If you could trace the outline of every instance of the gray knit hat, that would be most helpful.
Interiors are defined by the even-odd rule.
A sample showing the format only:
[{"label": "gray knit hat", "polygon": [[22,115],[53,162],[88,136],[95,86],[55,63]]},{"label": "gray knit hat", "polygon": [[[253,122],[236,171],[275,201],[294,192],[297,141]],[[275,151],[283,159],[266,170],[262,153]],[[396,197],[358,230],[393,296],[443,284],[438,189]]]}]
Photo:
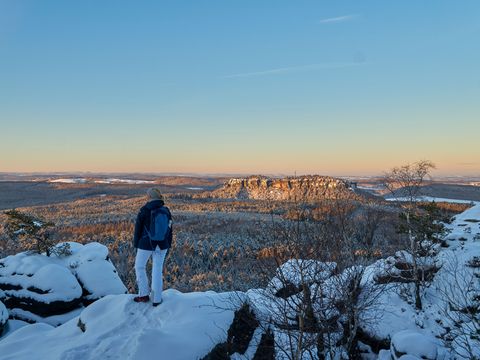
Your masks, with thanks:
[{"label": "gray knit hat", "polygon": [[154,200],[162,200],[164,199],[162,193],[161,195],[161,191],[157,188],[151,188],[147,190],[147,194],[149,198],[149,199]]}]

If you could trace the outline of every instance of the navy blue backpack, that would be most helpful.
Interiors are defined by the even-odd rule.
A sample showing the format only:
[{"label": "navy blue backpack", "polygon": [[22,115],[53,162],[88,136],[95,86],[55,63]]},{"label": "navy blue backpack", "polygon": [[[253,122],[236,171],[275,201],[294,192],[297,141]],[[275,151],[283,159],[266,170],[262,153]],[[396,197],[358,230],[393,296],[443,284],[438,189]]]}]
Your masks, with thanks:
[{"label": "navy blue backpack", "polygon": [[150,227],[147,231],[151,241],[163,241],[167,240],[167,236],[170,229],[169,224],[170,226],[170,219],[168,211],[162,207],[151,210]]}]

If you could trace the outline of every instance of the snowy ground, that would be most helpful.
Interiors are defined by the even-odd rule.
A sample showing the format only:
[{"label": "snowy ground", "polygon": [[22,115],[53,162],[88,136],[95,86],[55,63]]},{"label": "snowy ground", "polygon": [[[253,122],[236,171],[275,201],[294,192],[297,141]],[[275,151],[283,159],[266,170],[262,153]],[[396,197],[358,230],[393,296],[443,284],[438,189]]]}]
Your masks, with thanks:
[{"label": "snowy ground", "polygon": [[[417,358],[432,359],[447,359],[454,358],[455,354],[449,352],[442,339],[449,339],[449,329],[453,329],[453,345],[457,350],[459,358],[471,358],[461,348],[461,342],[469,342],[469,335],[459,336],[462,332],[466,335],[475,326],[468,322],[468,318],[462,319],[464,331],[456,327],[454,319],[458,316],[449,311],[451,306],[446,300],[446,295],[460,305],[466,305],[466,299],[480,292],[479,272],[477,268],[467,266],[474,258],[480,258],[480,203],[476,202],[474,206],[456,216],[454,221],[447,226],[449,233],[446,237],[448,248],[440,250],[436,260],[440,268],[424,295],[424,306],[422,311],[415,310],[413,304],[407,302],[393,289],[384,293],[381,300],[384,309],[382,319],[377,325],[370,330],[372,334],[380,338],[392,338],[397,341],[400,347],[410,349],[409,354],[417,354]],[[436,345],[438,354],[433,357],[425,356],[421,351],[432,353],[427,350],[432,344]],[[473,352],[480,357],[480,342],[472,342]],[[391,352],[384,351],[380,353],[380,359],[390,359]],[[419,338],[418,342],[412,341],[414,337]],[[423,347],[418,344],[423,343]]]},{"label": "snowy ground", "polygon": [[[76,318],[56,328],[43,324],[28,325],[22,328],[0,341],[0,356],[2,360],[60,359],[65,360],[110,359],[152,359],[153,354],[158,359],[180,360],[197,359],[206,355],[216,343],[225,341],[227,335],[225,331],[233,320],[233,311],[221,310],[216,306],[224,307],[229,306],[231,293],[218,294],[213,292],[183,294],[175,290],[165,290],[163,304],[155,308],[149,303],[138,304],[132,301],[132,295],[124,295],[108,296],[89,306]],[[84,326],[79,326],[79,318]]]},{"label": "snowy ground", "polygon": [[48,180],[48,182],[53,183],[59,183],[76,184],[83,184],[87,182],[87,179],[83,178],[60,178],[58,179]]},{"label": "snowy ground", "polygon": [[[435,197],[425,196],[421,196],[417,198],[417,201],[428,202],[434,202],[432,201],[439,202],[462,203],[470,204],[471,203],[477,203],[477,202],[469,200],[452,199],[446,198]],[[387,201],[408,201],[409,199],[405,197],[389,197],[391,198],[386,198]]]},{"label": "snowy ground", "polygon": [[53,183],[76,184],[84,184],[92,182],[99,184],[128,184],[133,185],[154,184],[156,181],[144,180],[129,179],[109,178],[95,180],[84,178],[59,178],[57,179],[51,179],[47,182]]},{"label": "snowy ground", "polygon": [[148,184],[154,184],[155,182],[156,181],[143,180],[123,179],[113,178],[109,178],[107,179],[97,180],[93,181],[96,183],[103,184],[129,184],[133,185]]}]

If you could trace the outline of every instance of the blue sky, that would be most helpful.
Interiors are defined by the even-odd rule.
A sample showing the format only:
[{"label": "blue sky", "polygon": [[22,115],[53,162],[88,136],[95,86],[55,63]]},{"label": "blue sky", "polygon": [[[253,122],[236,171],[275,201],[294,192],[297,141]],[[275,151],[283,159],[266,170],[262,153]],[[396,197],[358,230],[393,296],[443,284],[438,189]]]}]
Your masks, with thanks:
[{"label": "blue sky", "polygon": [[480,174],[480,2],[476,1],[77,1],[42,1],[0,0],[0,171],[120,171],[270,173],[375,174],[396,165],[429,158],[437,164],[439,174]]}]

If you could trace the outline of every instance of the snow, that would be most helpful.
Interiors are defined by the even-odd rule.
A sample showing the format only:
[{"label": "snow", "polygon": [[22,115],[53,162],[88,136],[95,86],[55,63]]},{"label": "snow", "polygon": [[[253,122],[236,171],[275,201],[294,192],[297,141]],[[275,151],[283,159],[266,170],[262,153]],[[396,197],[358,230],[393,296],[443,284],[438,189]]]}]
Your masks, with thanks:
[{"label": "snow", "polygon": [[83,184],[87,182],[87,179],[83,178],[60,178],[58,179],[48,180],[48,182],[53,183],[59,183],[76,184]]},{"label": "snow", "polygon": [[383,185],[357,185],[357,189],[365,190],[370,191],[381,191],[386,189],[387,188]]},{"label": "snow", "polygon": [[154,184],[156,181],[145,180],[127,179],[113,178],[109,178],[96,180],[84,178],[60,178],[56,179],[51,179],[47,182],[53,183],[76,184],[96,183],[99,184],[128,184],[135,185],[150,184]]},{"label": "snow", "polygon": [[76,248],[74,252],[68,259],[68,264],[72,272],[75,274],[82,285],[90,294],[85,297],[89,300],[94,300],[109,294],[118,294],[125,293],[126,289],[118,276],[116,269],[110,261],[106,261],[108,258],[108,250],[104,245],[94,242]]},{"label": "snow", "polygon": [[[37,271],[33,276],[29,278],[31,286],[33,286],[41,290],[48,291],[48,294],[39,294],[40,300],[43,302],[51,302],[57,300],[69,301],[81,296],[82,290],[75,277],[68,269],[62,266],[54,264],[50,264],[44,266]],[[28,292],[25,296],[32,296],[32,292]]]},{"label": "snow", "polygon": [[238,360],[253,359],[254,356],[258,346],[261,340],[261,337],[264,330],[260,327],[258,327],[254,332],[252,338],[248,347],[244,354],[235,353],[230,356],[230,360]]},{"label": "snow", "polygon": [[[84,309],[80,316],[56,328],[43,324],[30,325],[22,328],[0,341],[0,352],[3,356],[1,360],[58,359],[75,360],[108,358],[113,359],[151,359],[153,354],[161,354],[161,358],[172,360],[197,359],[206,355],[216,343],[226,340],[227,335],[225,330],[233,320],[233,311],[221,309],[230,306],[231,293],[218,294],[213,292],[183,294],[175,290],[165,290],[164,301],[159,307],[153,307],[149,304],[138,304],[132,301],[133,295],[107,296]],[[81,331],[77,324],[80,318],[85,327],[85,332]]]},{"label": "snow", "polygon": [[147,184],[154,184],[155,182],[156,181],[142,180],[126,179],[112,178],[108,178],[106,179],[96,180],[93,182],[100,184],[130,184],[134,185]]},{"label": "snow", "polygon": [[4,325],[7,322],[9,315],[8,311],[4,304],[0,301],[0,326]]},{"label": "snow", "polygon": [[287,261],[277,269],[277,274],[271,281],[268,287],[271,289],[279,290],[288,282],[299,287],[302,283],[307,284],[315,282],[320,282],[330,277],[336,268],[336,263],[330,262],[325,262],[310,260],[291,259]]},{"label": "snow", "polygon": [[[26,310],[15,308],[10,310],[10,315],[18,319],[24,319],[30,322],[39,322],[47,324],[53,326],[58,326],[65,323],[75,317],[79,315],[79,313],[85,308],[81,307],[60,315],[54,315],[46,317],[42,317]],[[13,320],[9,320],[9,323]]]},{"label": "snow", "polygon": [[391,350],[393,354],[397,353],[404,354],[399,358],[404,360],[406,355],[414,356],[421,359],[431,359],[433,360],[437,358],[437,346],[426,336],[416,331],[407,330],[396,333],[392,339],[391,346]]},{"label": "snow", "polygon": [[81,263],[96,260],[105,260],[108,256],[108,248],[103,245],[99,243],[95,242],[88,243],[84,245],[79,244],[70,242],[69,244],[72,252],[72,255],[68,257],[68,263],[72,264],[80,262]]},{"label": "snow", "polygon": [[31,254],[24,252],[13,256],[9,256],[0,260],[4,267],[0,267],[0,276],[9,276],[13,279],[15,279],[17,275],[32,275],[39,269],[43,266],[51,263],[51,259],[43,255],[35,254]]},{"label": "snow", "polygon": [[[443,202],[458,203],[473,204],[477,204],[478,202],[470,200],[454,199],[437,197],[423,196],[419,196],[414,200],[424,202]],[[410,199],[406,197],[393,197],[391,198],[387,198],[384,200],[391,201],[410,201]]]},{"label": "snow", "polygon": [[453,226],[458,225],[458,221],[462,220],[475,218],[476,219],[480,220],[480,202],[474,202],[474,206],[461,213],[454,217],[457,221],[456,225],[454,222]]},{"label": "snow", "polygon": [[[8,298],[13,298],[25,304],[17,308],[10,309],[10,314],[28,321],[40,321],[54,325],[58,325],[78,315],[78,311],[72,311],[72,306],[82,301],[93,301],[109,294],[123,294],[128,291],[120,279],[115,268],[108,258],[108,250],[105,246],[95,242],[84,245],[78,243],[68,242],[72,255],[60,257],[24,252],[1,259],[0,274],[1,284],[8,285],[2,296]],[[44,304],[50,304],[54,302],[71,303],[65,310],[65,314],[50,316],[44,316],[52,311],[44,307],[45,313],[35,314],[30,311],[39,311],[32,308],[36,305],[29,305],[32,300]],[[88,293],[84,294],[82,286]],[[56,246],[62,246],[66,243],[61,243]]]},{"label": "snow", "polygon": [[[21,257],[15,266],[9,266],[13,260],[17,260],[15,256],[7,258],[6,267],[0,269],[0,276],[4,276],[4,282],[12,285],[21,286],[20,290],[6,290],[4,291],[7,296],[15,295],[20,298],[31,298],[46,304],[55,301],[69,301],[78,298],[82,295],[82,290],[74,275],[66,268],[57,264],[47,263],[42,259],[42,255],[31,257],[25,255]],[[47,292],[45,294],[27,290],[32,287]],[[32,259],[40,259],[36,264]],[[31,276],[24,276],[24,274],[34,274]],[[22,267],[23,263],[27,266]]]},{"label": "snow", "polygon": [[[365,329],[368,333],[382,339],[392,338],[392,342],[397,350],[404,352],[408,350],[408,356],[401,357],[402,359],[411,358],[450,358],[449,352],[438,337],[445,335],[445,328],[454,328],[455,326],[447,316],[450,306],[444,295],[446,291],[454,298],[464,300],[471,290],[472,295],[480,291],[478,280],[475,280],[475,270],[464,265],[470,260],[480,254],[480,243],[477,237],[480,232],[480,223],[465,221],[472,219],[480,220],[480,203],[476,202],[473,207],[456,216],[452,223],[445,225],[450,232],[446,237],[449,247],[441,249],[436,259],[440,267],[431,284],[426,290],[424,296],[424,305],[421,311],[416,310],[413,305],[406,302],[395,288],[389,288],[381,294],[379,301],[383,309],[382,320],[375,325]],[[384,268],[388,267],[388,259],[383,259],[373,265],[382,264]],[[462,325],[467,332],[471,324],[465,319]],[[390,354],[389,350],[379,354],[379,359],[383,359],[383,354]],[[433,357],[434,347],[438,352],[438,357]],[[464,354],[459,358],[469,358],[469,354]],[[460,348],[454,344],[459,339],[454,339],[453,347]],[[477,354],[480,355],[480,350],[477,343]],[[420,349],[424,352],[421,356]]]},{"label": "snow", "polygon": [[30,324],[24,321],[15,319],[9,319],[7,325],[6,323],[6,328],[4,328],[4,330],[3,334],[0,334],[0,340],[5,337],[17,330],[25,326],[30,325]]},{"label": "snow", "polygon": [[94,262],[81,264],[76,270],[77,279],[83,284],[83,287],[92,295],[87,295],[85,299],[92,300],[111,294],[125,293],[126,289],[117,274],[115,268],[112,263],[104,261],[98,261]]},{"label": "snow", "polygon": [[[48,303],[56,300],[69,301],[78,298],[82,295],[82,290],[75,276],[78,272],[79,279],[96,298],[113,293],[124,293],[126,290],[117,275],[113,276],[115,269],[110,262],[104,261],[108,254],[108,249],[103,245],[96,243],[90,243],[80,248],[76,246],[72,249],[73,255],[63,258],[48,257],[44,255],[23,253],[8,257],[2,261],[6,267],[0,268],[0,276],[8,277],[9,284],[22,286],[21,290],[8,290],[4,293],[22,297],[29,297],[39,301]],[[49,292],[45,294],[40,294],[26,290],[30,287],[34,287]],[[103,288],[99,281],[104,281]],[[103,271],[96,274],[95,271]]]}]

